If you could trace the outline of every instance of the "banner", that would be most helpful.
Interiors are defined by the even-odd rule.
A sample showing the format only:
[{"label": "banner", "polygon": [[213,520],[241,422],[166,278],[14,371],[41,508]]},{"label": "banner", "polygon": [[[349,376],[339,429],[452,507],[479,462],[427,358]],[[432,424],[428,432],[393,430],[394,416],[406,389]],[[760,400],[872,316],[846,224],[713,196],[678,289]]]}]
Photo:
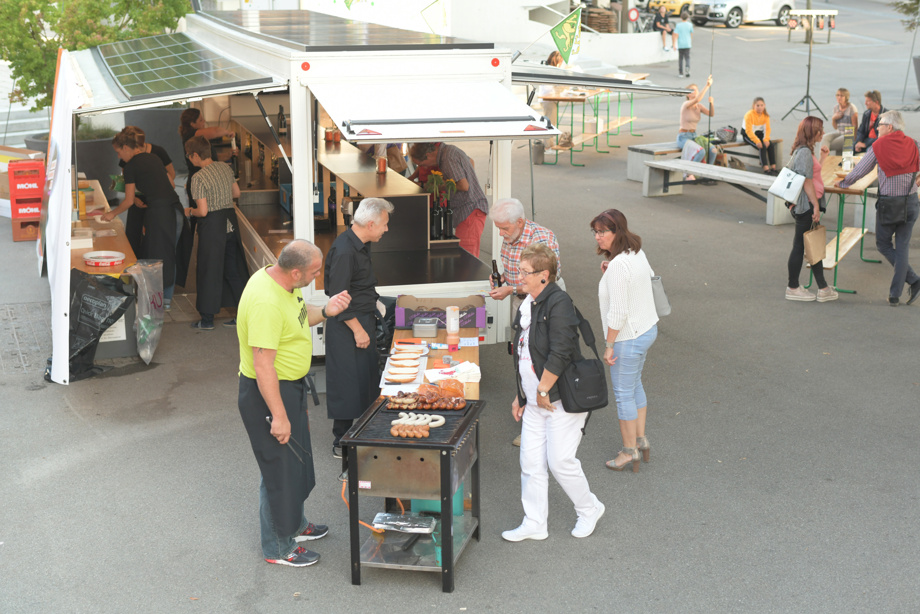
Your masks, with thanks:
[{"label": "banner", "polygon": [[580,50],[581,18],[581,8],[578,8],[553,27],[550,32],[559,52],[562,55],[564,62],[568,64],[570,56],[576,56]]}]

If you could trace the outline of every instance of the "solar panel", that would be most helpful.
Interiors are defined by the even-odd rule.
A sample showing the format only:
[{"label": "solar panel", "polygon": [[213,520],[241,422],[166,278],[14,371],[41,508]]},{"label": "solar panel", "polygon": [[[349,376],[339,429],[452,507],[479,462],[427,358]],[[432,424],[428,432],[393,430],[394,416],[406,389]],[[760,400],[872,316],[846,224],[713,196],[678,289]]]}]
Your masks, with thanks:
[{"label": "solar panel", "polygon": [[270,77],[243,66],[234,61],[213,52],[181,33],[175,33],[100,45],[98,50],[109,72],[125,95],[131,100],[139,100],[177,93],[193,93],[218,87],[247,86],[273,82]]}]

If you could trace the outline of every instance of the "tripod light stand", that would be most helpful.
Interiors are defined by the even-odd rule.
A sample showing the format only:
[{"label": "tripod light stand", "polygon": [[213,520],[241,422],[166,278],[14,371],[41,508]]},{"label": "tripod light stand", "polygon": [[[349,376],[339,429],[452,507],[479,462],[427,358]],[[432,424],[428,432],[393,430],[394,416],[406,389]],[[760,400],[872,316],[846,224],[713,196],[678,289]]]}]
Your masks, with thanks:
[{"label": "tripod light stand", "polygon": [[810,95],[810,80],[812,57],[812,53],[814,41],[814,25],[815,15],[807,15],[807,27],[809,31],[809,47],[807,69],[806,92],[804,96],[781,118],[783,120],[794,111],[799,111],[799,108],[804,102],[806,115],[810,115],[811,111],[811,105],[827,120],[826,116],[815,101]]}]

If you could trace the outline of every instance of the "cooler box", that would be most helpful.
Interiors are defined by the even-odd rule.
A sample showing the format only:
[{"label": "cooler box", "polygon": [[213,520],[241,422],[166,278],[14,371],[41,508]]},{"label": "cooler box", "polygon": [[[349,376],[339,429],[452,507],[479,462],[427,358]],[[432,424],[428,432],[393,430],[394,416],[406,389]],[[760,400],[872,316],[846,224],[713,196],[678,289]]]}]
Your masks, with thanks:
[{"label": "cooler box", "polygon": [[[436,513],[440,514],[441,510],[441,502],[438,500],[433,500],[421,499],[423,500],[411,499],[411,513],[416,514],[423,512]],[[461,482],[453,498],[453,516],[462,516],[464,511],[464,484]]]}]

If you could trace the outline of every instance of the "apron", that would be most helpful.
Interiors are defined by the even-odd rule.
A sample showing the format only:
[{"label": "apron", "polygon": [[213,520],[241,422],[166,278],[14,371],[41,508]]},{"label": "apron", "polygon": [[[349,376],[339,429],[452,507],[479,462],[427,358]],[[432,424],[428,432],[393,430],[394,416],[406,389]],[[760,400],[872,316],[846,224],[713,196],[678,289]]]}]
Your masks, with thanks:
[{"label": "apron", "polygon": [[[280,535],[294,535],[300,527],[304,516],[303,505],[315,485],[315,477],[307,409],[307,396],[305,380],[279,382],[280,394],[291,425],[291,435],[307,452],[291,441],[288,445],[282,445],[270,434],[270,426],[264,417],[272,415],[258,389],[256,380],[240,375],[238,407],[266,488],[273,524]],[[296,451],[303,461],[299,460],[290,448]]]},{"label": "apron", "polygon": [[177,214],[181,216],[181,206],[179,202],[165,199],[159,199],[148,202],[144,220],[145,232],[142,249],[142,258],[147,259],[163,260],[163,287],[167,288],[175,283],[176,277],[176,234]]},{"label": "apron", "polygon": [[[196,307],[199,313],[213,315],[219,313],[222,307],[236,308],[246,283],[246,278],[242,273],[245,269],[245,262],[241,265],[242,249],[234,249],[240,243],[236,212],[231,208],[209,211],[205,218],[199,218],[197,226],[198,237],[197,280],[197,292]],[[231,233],[226,232],[228,220],[234,229]]]},{"label": "apron", "polygon": [[328,418],[336,420],[352,420],[361,416],[379,395],[380,391],[379,383],[380,375],[376,342],[376,316],[370,313],[356,315],[357,319],[370,338],[370,345],[363,350],[356,347],[352,331],[346,324],[334,318],[326,319],[325,326],[327,409]]}]

